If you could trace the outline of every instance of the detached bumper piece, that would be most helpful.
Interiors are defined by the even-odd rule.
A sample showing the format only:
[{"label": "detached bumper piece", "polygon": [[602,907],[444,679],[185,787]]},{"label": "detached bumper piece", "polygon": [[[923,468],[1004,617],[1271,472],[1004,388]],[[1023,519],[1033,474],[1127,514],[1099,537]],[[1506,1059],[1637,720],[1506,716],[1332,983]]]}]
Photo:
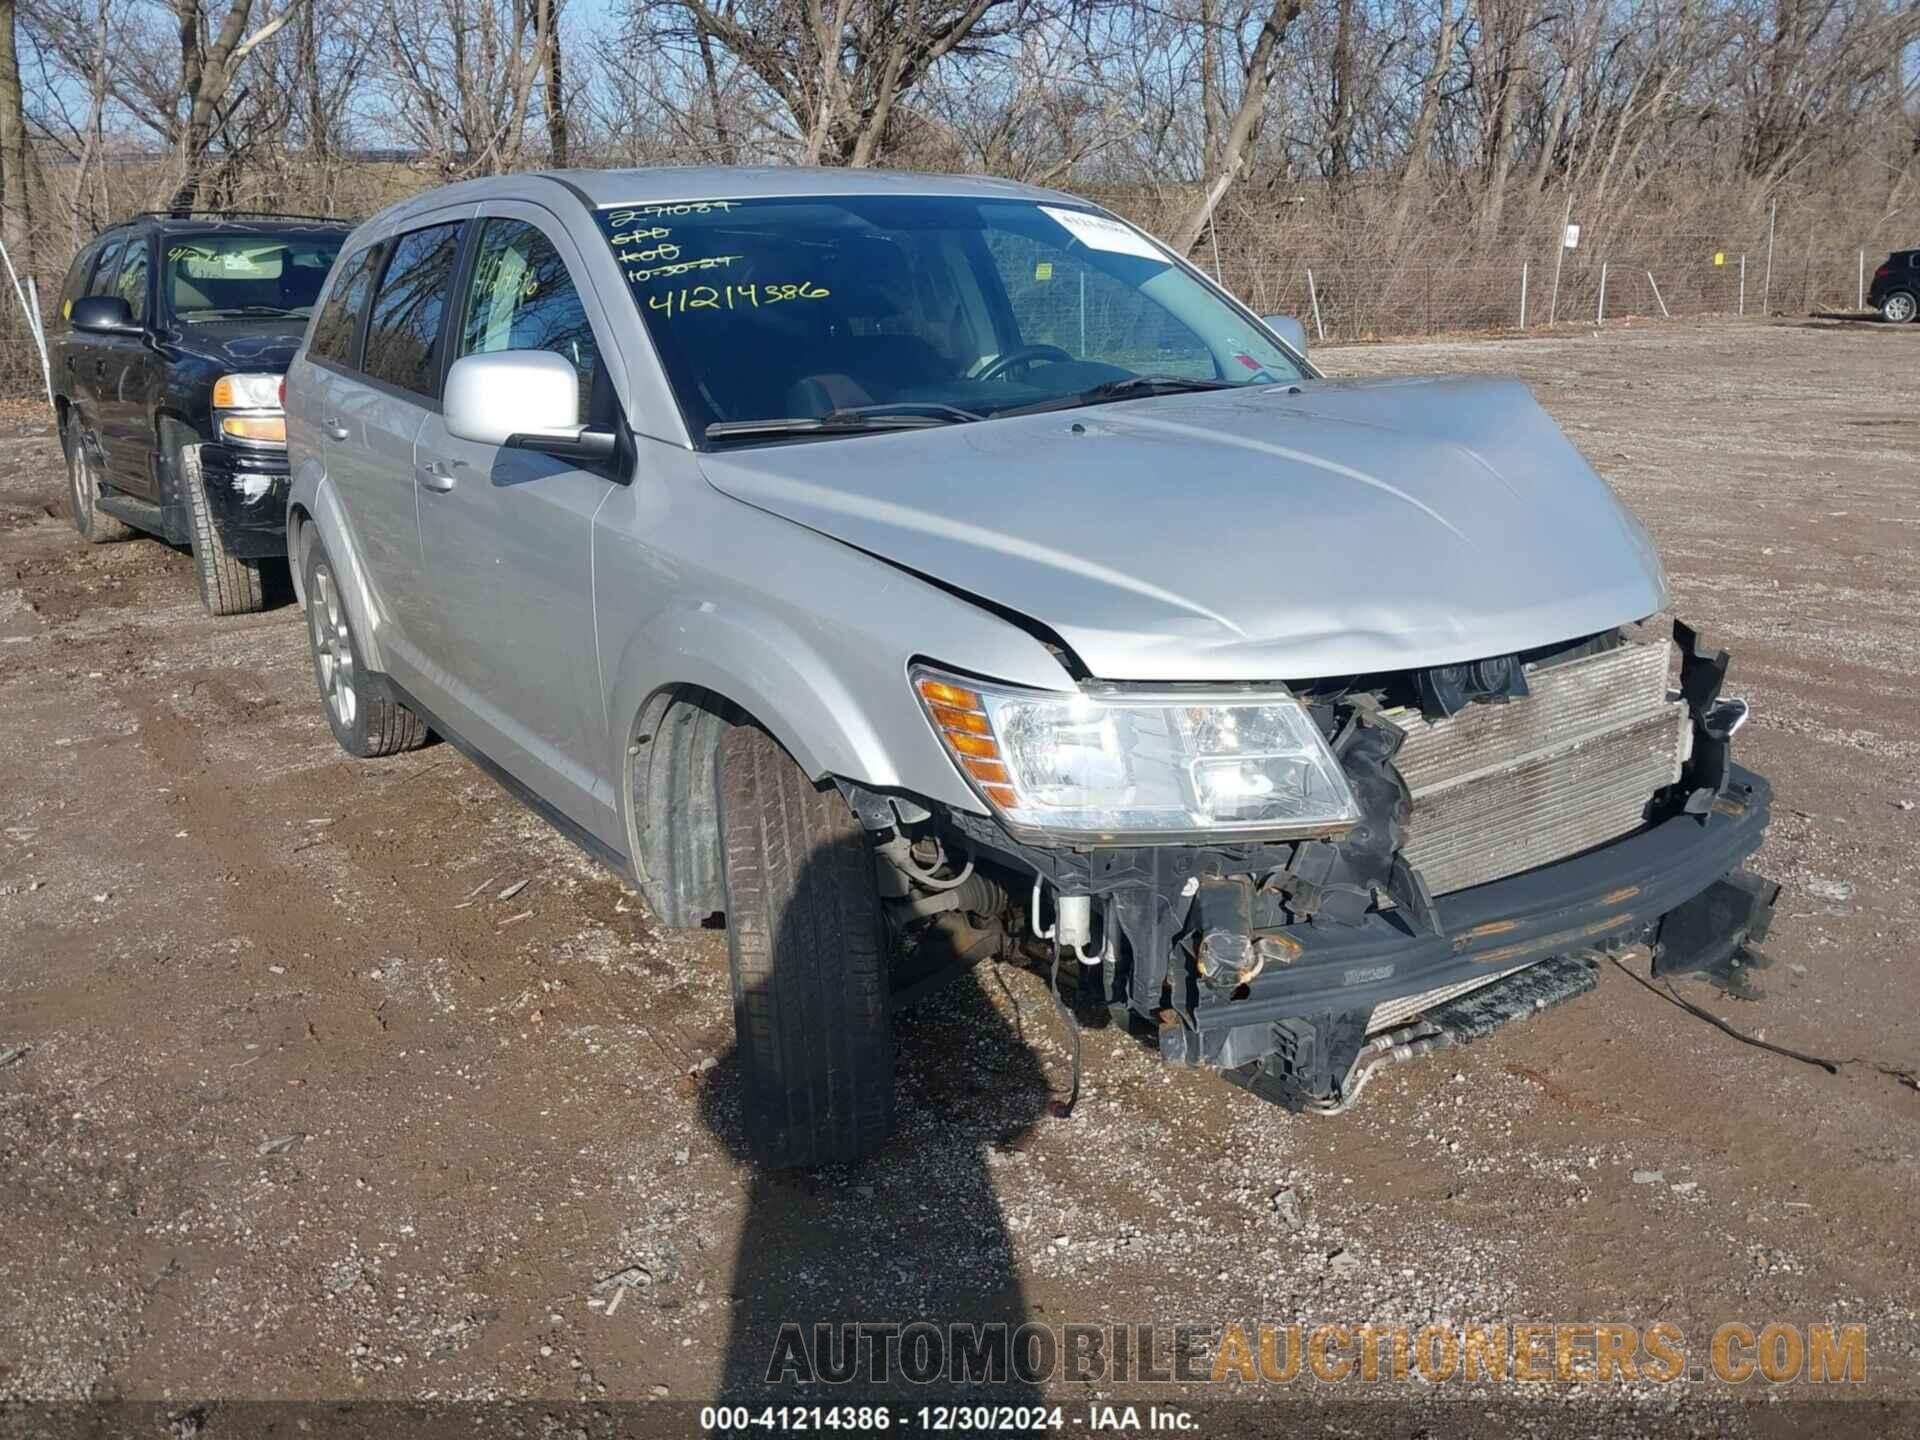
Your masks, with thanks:
[{"label": "detached bumper piece", "polygon": [[1427,1009],[1415,1023],[1368,1037],[1360,1046],[1322,1049],[1318,1027],[1301,1020],[1282,1022],[1288,1043],[1263,1060],[1223,1072],[1224,1078],[1269,1101],[1293,1109],[1337,1113],[1351,1106],[1376,1068],[1395,1061],[1410,1059],[1474,1041],[1513,1021],[1523,1019],[1595,989],[1597,961],[1583,955],[1544,960]]},{"label": "detached bumper piece", "polygon": [[1654,976],[1700,973],[1727,992],[1742,998],[1759,998],[1749,978],[1750,969],[1767,968],[1771,960],[1749,947],[1766,938],[1780,885],[1741,869],[1669,913],[1660,924],[1652,969]]},{"label": "detached bumper piece", "polygon": [[240,559],[283,558],[286,553],[286,518],[291,475],[285,451],[255,450],[220,444],[203,444],[199,451],[201,475],[213,524],[231,553]]}]

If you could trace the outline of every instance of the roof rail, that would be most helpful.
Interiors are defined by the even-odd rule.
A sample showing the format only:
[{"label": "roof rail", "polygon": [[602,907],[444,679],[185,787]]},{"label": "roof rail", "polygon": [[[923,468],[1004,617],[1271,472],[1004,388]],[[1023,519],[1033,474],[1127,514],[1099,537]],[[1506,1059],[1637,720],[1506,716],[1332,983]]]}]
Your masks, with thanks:
[{"label": "roof rail", "polygon": [[106,227],[112,229],[146,219],[172,220],[211,219],[264,219],[312,222],[333,225],[353,225],[358,222],[347,217],[327,216],[265,210],[237,209],[220,210],[191,208],[190,209],[152,210],[136,212]]}]

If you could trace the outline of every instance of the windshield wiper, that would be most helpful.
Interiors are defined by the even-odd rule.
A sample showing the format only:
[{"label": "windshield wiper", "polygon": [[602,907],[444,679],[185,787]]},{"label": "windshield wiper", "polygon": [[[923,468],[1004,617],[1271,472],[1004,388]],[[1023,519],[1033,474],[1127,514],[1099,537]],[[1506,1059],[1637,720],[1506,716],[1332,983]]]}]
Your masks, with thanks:
[{"label": "windshield wiper", "polygon": [[763,419],[713,422],[703,432],[708,439],[771,435],[829,433],[854,433],[923,428],[982,420],[986,417],[960,407],[932,402],[900,402],[838,409],[818,417],[772,417]]},{"label": "windshield wiper", "polygon": [[994,411],[996,417],[1039,413],[1144,396],[1182,393],[1240,387],[1233,381],[1161,375],[1137,375],[1105,382],[1069,395]]}]

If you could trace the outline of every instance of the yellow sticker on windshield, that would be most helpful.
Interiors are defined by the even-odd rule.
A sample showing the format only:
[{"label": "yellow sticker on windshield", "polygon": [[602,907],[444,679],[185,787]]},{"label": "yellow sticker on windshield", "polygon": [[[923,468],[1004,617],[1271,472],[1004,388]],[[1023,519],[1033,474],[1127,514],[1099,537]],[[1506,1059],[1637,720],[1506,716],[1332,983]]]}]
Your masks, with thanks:
[{"label": "yellow sticker on windshield", "polygon": [[1034,271],[1034,280],[1039,281],[1050,281],[1053,274],[1053,266],[1051,262],[1042,261],[1036,263]]}]

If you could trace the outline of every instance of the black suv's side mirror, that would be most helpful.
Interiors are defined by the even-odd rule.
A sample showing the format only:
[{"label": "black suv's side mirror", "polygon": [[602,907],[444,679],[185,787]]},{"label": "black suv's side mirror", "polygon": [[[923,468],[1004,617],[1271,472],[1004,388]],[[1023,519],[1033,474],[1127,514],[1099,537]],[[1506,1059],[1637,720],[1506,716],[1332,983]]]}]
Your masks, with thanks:
[{"label": "black suv's side mirror", "polygon": [[74,301],[69,318],[74,330],[93,334],[139,336],[144,333],[143,327],[133,319],[129,301],[119,296],[87,296]]}]

